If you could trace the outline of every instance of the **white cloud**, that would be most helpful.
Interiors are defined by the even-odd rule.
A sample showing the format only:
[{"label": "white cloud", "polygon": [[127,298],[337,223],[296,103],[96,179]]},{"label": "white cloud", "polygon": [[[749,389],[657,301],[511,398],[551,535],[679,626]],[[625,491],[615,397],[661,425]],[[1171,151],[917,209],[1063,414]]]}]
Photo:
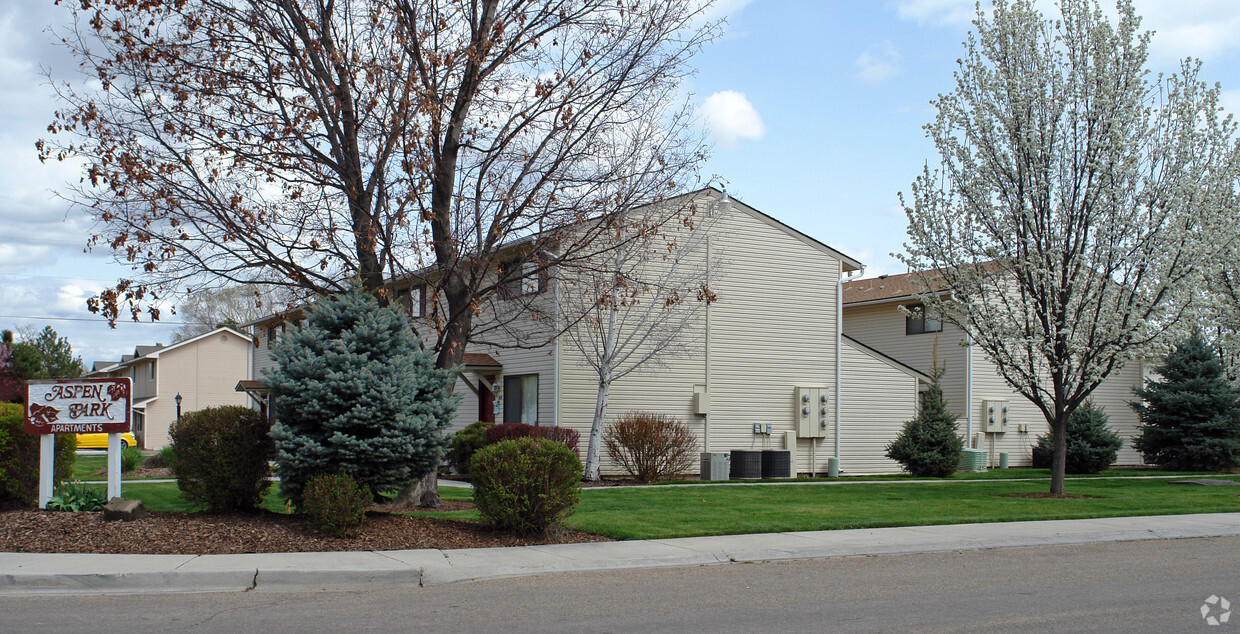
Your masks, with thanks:
[{"label": "white cloud", "polygon": [[884,42],[863,53],[854,63],[858,68],[857,78],[863,83],[872,86],[882,83],[900,72],[902,57],[895,45],[889,41]]},{"label": "white cloud", "polygon": [[742,139],[759,140],[764,137],[766,129],[760,115],[743,93],[734,91],[721,91],[713,94],[706,98],[699,111],[703,118],[707,128],[720,144],[727,148],[733,147]]},{"label": "white cloud", "polygon": [[1208,60],[1226,51],[1240,46],[1240,38],[1235,37],[1240,30],[1240,4],[1234,0],[1178,0],[1173,3],[1148,0],[1138,0],[1134,3],[1138,14],[1143,16],[1142,27],[1156,32],[1151,45],[1151,61],[1156,65],[1172,64],[1177,60],[1187,56]]}]

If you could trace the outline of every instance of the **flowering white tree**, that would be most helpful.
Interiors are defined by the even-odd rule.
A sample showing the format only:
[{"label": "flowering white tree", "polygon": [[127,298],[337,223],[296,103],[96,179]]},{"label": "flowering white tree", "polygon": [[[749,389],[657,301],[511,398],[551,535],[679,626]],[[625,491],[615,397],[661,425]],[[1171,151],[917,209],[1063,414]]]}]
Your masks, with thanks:
[{"label": "flowering white tree", "polygon": [[910,223],[905,264],[923,272],[923,285],[950,288],[950,296],[926,293],[924,303],[967,331],[1009,384],[1041,410],[1055,437],[1051,494],[1063,494],[1067,417],[1105,378],[1151,345],[1190,310],[1219,243],[1227,243],[1223,207],[1235,182],[1237,152],[1232,121],[1220,115],[1219,90],[1196,80],[1198,66],[1187,60],[1176,75],[1151,77],[1145,68],[1149,39],[1129,0],[1119,0],[1114,25],[1106,18],[1095,0],[1062,0],[1062,19],[1046,20],[1032,0],[995,0],[989,17],[980,10],[956,74],[956,89],[934,101],[939,115],[925,130],[940,154],[941,168],[927,169],[913,182],[911,202],[902,198]]},{"label": "flowering white tree", "polygon": [[[719,197],[673,199],[652,207],[630,210],[613,222],[613,229],[603,238],[611,249],[596,258],[597,266],[589,267],[580,264],[562,284],[558,304],[562,319],[577,321],[564,332],[563,339],[573,345],[598,376],[596,406],[588,442],[584,472],[586,480],[598,481],[603,431],[612,383],[636,371],[661,367],[666,359],[689,349],[694,344],[702,309],[716,299],[709,285],[713,275],[719,275],[720,259],[710,254],[706,243],[712,225],[720,221],[730,208],[726,194]],[[673,205],[684,221],[671,227],[661,221]]]}]

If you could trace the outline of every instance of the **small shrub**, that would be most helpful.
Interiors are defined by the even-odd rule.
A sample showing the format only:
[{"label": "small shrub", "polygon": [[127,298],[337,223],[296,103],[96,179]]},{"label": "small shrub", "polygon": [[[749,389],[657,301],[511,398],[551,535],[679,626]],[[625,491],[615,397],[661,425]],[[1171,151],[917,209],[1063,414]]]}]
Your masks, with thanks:
[{"label": "small shrub", "polygon": [[623,467],[633,477],[642,483],[669,479],[692,468],[697,454],[697,441],[686,425],[671,416],[644,412],[632,412],[626,414],[608,428],[604,436],[604,443],[608,456]]},{"label": "small shrub", "polygon": [[[35,506],[38,494],[40,436],[23,432],[24,408],[22,404],[0,403],[0,509],[11,507]],[[55,438],[54,477],[57,483],[66,481],[72,477],[76,446],[76,437],[71,434],[60,434]]]},{"label": "small shrub", "polygon": [[547,426],[545,427],[537,427],[537,436],[563,444],[576,453],[578,448],[579,440],[580,436],[579,432],[571,428],[555,426]]},{"label": "small shrub", "polygon": [[62,485],[54,496],[50,498],[47,504],[47,509],[52,511],[73,512],[92,512],[102,510],[106,504],[106,495],[104,491],[97,488],[93,488],[80,481],[72,481]]},{"label": "small shrub", "polygon": [[[1066,422],[1067,443],[1066,464],[1066,474],[1089,474],[1102,472],[1114,463],[1123,442],[1121,437],[1107,426],[1108,417],[1102,408],[1095,406],[1092,401],[1087,400],[1071,414]],[[1037,437],[1037,443],[1032,449],[1033,467],[1038,468],[1050,468],[1053,458],[1053,432]]]},{"label": "small shrub", "polygon": [[304,511],[311,525],[322,532],[335,537],[356,537],[360,532],[366,517],[366,512],[371,503],[372,494],[368,487],[359,483],[352,477],[346,474],[319,474],[310,478],[304,488],[300,510]]},{"label": "small shrub", "polygon": [[573,513],[579,499],[583,472],[581,461],[574,452],[562,443],[542,438],[518,438],[489,445],[476,452],[469,467],[474,488],[474,500],[483,520],[502,530],[508,530],[521,534],[541,534]]},{"label": "small shrub", "polygon": [[451,442],[451,447],[445,457],[457,472],[467,474],[469,470],[469,462],[475,452],[486,445],[486,433],[489,428],[494,427],[494,423],[478,421],[464,428],[453,436]]},{"label": "small shrub", "polygon": [[144,466],[151,469],[164,468],[174,469],[174,462],[175,458],[173,446],[166,446],[157,454],[146,459]]},{"label": "small shrub", "polygon": [[172,426],[170,434],[176,457],[176,472],[178,485],[185,499],[192,504],[214,510],[254,510],[270,484],[267,479],[270,473],[268,463],[274,455],[274,445],[268,433],[270,426],[266,418],[256,410],[238,406],[220,406],[188,413]]},{"label": "small shrub", "polygon": [[127,447],[122,450],[121,461],[121,469],[123,473],[129,473],[135,470],[139,464],[143,462],[143,456],[139,447]]},{"label": "small shrub", "polygon": [[486,445],[495,444],[502,441],[523,438],[543,438],[562,443],[576,453],[579,441],[579,433],[571,428],[551,426],[537,426],[521,423],[505,423],[503,424],[495,425],[486,430]]},{"label": "small shrub", "polygon": [[964,442],[956,433],[957,416],[947,410],[939,382],[941,371],[934,374],[929,390],[921,396],[917,417],[906,422],[900,434],[886,449],[886,455],[904,466],[911,474],[921,477],[946,477],[956,472]]}]

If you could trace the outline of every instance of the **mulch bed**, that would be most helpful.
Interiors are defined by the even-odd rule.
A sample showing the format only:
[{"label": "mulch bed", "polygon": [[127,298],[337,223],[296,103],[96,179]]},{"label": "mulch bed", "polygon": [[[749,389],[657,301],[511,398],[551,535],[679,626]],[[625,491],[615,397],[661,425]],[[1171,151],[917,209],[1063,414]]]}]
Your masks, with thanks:
[{"label": "mulch bed", "polygon": [[[219,554],[260,553],[474,548],[612,541],[604,537],[565,528],[540,537],[522,537],[492,530],[484,525],[467,521],[370,511],[361,535],[352,539],[327,537],[307,526],[301,516],[264,512],[253,514],[221,514],[173,512],[149,512],[145,518],[132,522],[118,521],[104,522],[102,512],[54,512],[39,510],[0,511],[0,552],[147,554]],[[471,502],[445,501],[441,511],[473,508]]]}]

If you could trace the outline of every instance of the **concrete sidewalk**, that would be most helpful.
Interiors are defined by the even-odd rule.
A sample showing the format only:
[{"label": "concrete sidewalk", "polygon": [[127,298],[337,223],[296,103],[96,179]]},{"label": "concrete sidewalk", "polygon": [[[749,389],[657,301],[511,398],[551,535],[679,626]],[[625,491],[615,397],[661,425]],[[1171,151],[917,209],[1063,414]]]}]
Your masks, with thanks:
[{"label": "concrete sidewalk", "polygon": [[580,544],[562,544],[511,548],[221,555],[121,555],[0,553],[0,596],[35,594],[130,593],[160,591],[184,592],[350,588],[392,584],[426,587],[468,581],[575,571],[591,571],[909,553],[1195,537],[1240,535],[1240,513],[1207,514],[975,524],[759,534]]}]

